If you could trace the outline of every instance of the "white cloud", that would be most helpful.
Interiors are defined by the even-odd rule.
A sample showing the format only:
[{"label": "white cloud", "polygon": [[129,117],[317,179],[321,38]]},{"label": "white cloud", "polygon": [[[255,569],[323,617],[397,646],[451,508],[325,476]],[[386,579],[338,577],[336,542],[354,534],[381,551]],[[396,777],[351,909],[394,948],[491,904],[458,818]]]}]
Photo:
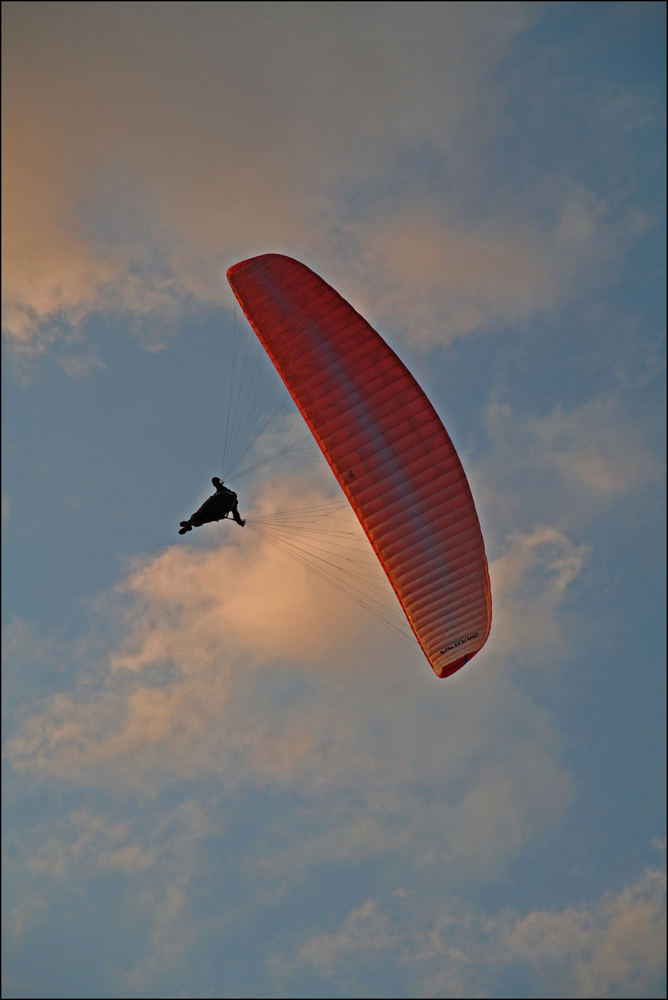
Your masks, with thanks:
[{"label": "white cloud", "polygon": [[412,348],[447,343],[465,334],[525,324],[532,317],[561,305],[576,293],[583,273],[601,265],[616,242],[611,236],[605,211],[590,193],[578,188],[562,193],[555,220],[549,224],[511,203],[505,215],[497,213],[484,219],[464,218],[446,196],[422,195],[380,206],[375,218],[351,224],[347,234],[356,241],[357,251],[346,279],[362,303],[362,314],[382,317],[385,322],[408,329]]},{"label": "white cloud", "polygon": [[79,872],[85,868],[95,871],[102,869],[117,869],[127,874],[147,868],[155,862],[155,855],[133,838],[127,822],[121,821],[113,822],[84,808],[56,822],[45,836],[43,831],[38,831],[39,847],[28,859],[28,867],[32,872],[45,873],[59,879],[72,876],[73,868]]},{"label": "white cloud", "polygon": [[368,899],[352,911],[337,928],[309,933],[293,949],[274,954],[269,964],[283,988],[312,969],[351,994],[358,992],[367,969],[381,966],[386,977],[399,976],[410,996],[480,997],[498,995],[505,975],[520,969],[531,995],[549,997],[659,997],[665,966],[665,871],[650,867],[621,890],[576,906],[521,914],[507,910],[491,913],[476,911],[459,900],[427,899],[406,889],[383,901]]},{"label": "white cloud", "polygon": [[[440,229],[406,213],[401,202],[384,230],[372,225],[367,236],[341,225],[342,190],[376,188],[387,182],[399,157],[427,145],[474,164],[477,152],[461,142],[461,125],[475,113],[477,143],[483,142],[496,116],[478,107],[482,91],[514,36],[536,16],[524,4],[453,5],[392,4],[379,24],[375,5],[256,5],[252,8],[203,5],[185,14],[177,7],[136,4],[121,15],[110,5],[94,18],[81,5],[62,8],[57,19],[30,5],[16,5],[6,11],[6,97],[4,136],[6,209],[4,226],[6,330],[19,349],[40,351],[95,309],[121,311],[154,329],[175,321],[190,295],[202,303],[221,302],[220,265],[263,250],[282,250],[338,268],[332,247],[341,236],[358,241],[357,258],[382,265],[385,301],[403,260],[401,244],[438,247],[438,286],[444,264],[454,268],[447,290],[458,297],[457,322],[467,329],[495,315],[525,315],[521,276],[533,272],[528,299],[541,301],[554,282],[541,271],[538,232],[473,233],[460,223]],[[378,253],[389,236],[395,244],[387,261]],[[484,291],[474,290],[483,273]],[[433,219],[433,202],[424,211]]]},{"label": "white cloud", "polygon": [[225,824],[221,815],[211,816],[211,807],[187,797],[168,809],[149,801],[139,813],[122,811],[121,818],[109,817],[109,811],[94,811],[87,806],[23,829],[21,842],[13,835],[8,838],[14,879],[25,869],[29,874],[28,885],[42,887],[22,891],[12,909],[8,928],[14,945],[20,945],[27,932],[39,933],[39,926],[52,918],[54,899],[61,905],[71,893],[78,897],[91,884],[98,891],[100,877],[111,876],[132,901],[131,914],[126,914],[126,922],[135,926],[145,940],[141,958],[136,965],[124,965],[117,970],[119,977],[127,982],[128,991],[146,988],[165,969],[170,969],[192,945],[197,923],[190,912],[192,892],[197,873],[202,842],[214,832],[220,836]]},{"label": "white cloud", "polygon": [[525,534],[510,536],[506,541],[506,551],[490,564],[490,576],[495,597],[493,647],[501,655],[513,656],[513,650],[521,650],[525,657],[530,649],[532,658],[539,663],[551,662],[556,654],[566,655],[573,647],[572,617],[569,622],[564,606],[568,588],[583,570],[590,553],[589,546],[574,544],[564,533],[553,527],[540,526]]},{"label": "white cloud", "polygon": [[665,459],[654,450],[655,428],[647,422],[646,415],[634,413],[621,394],[606,393],[571,408],[557,406],[542,415],[529,415],[507,404],[495,402],[488,407],[485,420],[490,444],[484,459],[471,466],[476,495],[494,537],[502,537],[518,524],[541,522],[555,526],[566,534],[579,533],[614,503],[662,482]]},{"label": "white cloud", "polygon": [[548,983],[555,973],[563,992],[555,985],[549,994],[579,997],[636,997],[650,995],[665,965],[666,924],[665,919],[665,870],[651,868],[617,893],[611,893],[588,905],[571,907],[560,912],[535,912],[524,918],[512,918],[502,929],[500,944],[510,959],[518,959],[534,969],[540,981]]},{"label": "white cloud", "polygon": [[311,937],[299,948],[299,963],[317,967],[321,973],[328,977],[343,965],[362,956],[368,961],[390,951],[396,944],[396,938],[392,933],[388,916],[373,900],[368,900],[351,912],[338,930]]}]

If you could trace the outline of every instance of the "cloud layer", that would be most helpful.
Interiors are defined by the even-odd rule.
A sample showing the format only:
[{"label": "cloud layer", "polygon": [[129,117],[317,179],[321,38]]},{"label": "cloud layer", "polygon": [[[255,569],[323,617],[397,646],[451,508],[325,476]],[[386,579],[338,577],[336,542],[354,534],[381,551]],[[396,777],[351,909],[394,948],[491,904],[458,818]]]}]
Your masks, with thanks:
[{"label": "cloud layer", "polygon": [[[661,820],[654,780],[663,696],[657,547],[664,428],[656,410],[661,308],[657,304],[657,111],[646,29],[659,5],[4,3],[3,232],[4,323],[12,357],[34,374],[32,391],[10,381],[6,563],[17,584],[5,636],[7,988],[17,995],[352,996],[662,996],[665,879],[648,846]],[[435,678],[420,651],[279,548],[276,535],[224,523],[166,545],[178,492],[222,444],[216,417],[225,369],[236,383],[224,443],[241,450],[241,431],[255,432],[223,330],[224,269],[236,259],[267,250],[291,253],[317,270],[431,378],[472,485],[491,562],[493,625],[489,642],[470,667],[445,683]],[[242,504],[255,516],[330,500],[324,463],[280,459],[292,422],[283,415],[256,446]],[[310,537],[299,523],[290,529],[293,550]]]},{"label": "cloud layer", "polygon": [[[492,869],[516,853],[547,819],[567,807],[572,782],[559,761],[558,741],[548,719],[513,682],[513,664],[535,657],[541,646],[560,656],[557,625],[568,584],[581,570],[585,554],[554,529],[542,529],[515,540],[491,569],[501,595],[495,607],[495,635],[479,658],[482,666],[451,686],[452,695],[429,708],[433,680],[415,642],[398,647],[392,635],[340,592],[325,585],[264,540],[240,546],[240,534],[213,548],[170,548],[131,567],[114,601],[100,601],[99,612],[108,617],[112,609],[121,641],[112,647],[94,685],[89,663],[78,686],[54,696],[13,737],[10,754],[15,767],[34,778],[88,785],[104,781],[126,790],[155,791],[186,779],[213,779],[228,789],[273,786],[316,797],[374,795],[337,819],[339,843],[351,851],[411,850],[417,863],[432,863],[441,855],[461,865]],[[332,840],[318,832],[311,846],[301,844],[302,859],[332,849]],[[431,809],[418,805],[417,790],[425,781],[438,789]]]}]

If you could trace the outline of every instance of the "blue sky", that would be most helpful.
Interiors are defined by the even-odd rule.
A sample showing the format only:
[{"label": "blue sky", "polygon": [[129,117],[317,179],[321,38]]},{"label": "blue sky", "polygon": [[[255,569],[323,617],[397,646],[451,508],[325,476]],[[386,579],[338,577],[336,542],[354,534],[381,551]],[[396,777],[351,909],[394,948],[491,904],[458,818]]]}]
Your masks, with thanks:
[{"label": "blue sky", "polygon": [[[48,4],[3,4],[3,520],[4,762],[3,995],[9,997],[660,997],[665,991],[665,7],[659,3],[483,4],[398,3]],[[248,336],[223,274],[232,263],[263,251],[288,253],[319,272],[377,328],[422,383],[454,440],[472,486],[490,561],[494,623],[485,649],[450,681],[436,680],[421,652],[256,533],[223,522],[179,539],[175,529],[207,495],[225,450],[235,338]],[[315,450],[284,449],[298,425],[285,397],[271,410],[272,370],[265,365],[242,384],[243,413],[270,421],[248,459],[258,466],[233,484],[248,522],[337,497]],[[301,524],[283,538],[289,548],[309,543]]]}]

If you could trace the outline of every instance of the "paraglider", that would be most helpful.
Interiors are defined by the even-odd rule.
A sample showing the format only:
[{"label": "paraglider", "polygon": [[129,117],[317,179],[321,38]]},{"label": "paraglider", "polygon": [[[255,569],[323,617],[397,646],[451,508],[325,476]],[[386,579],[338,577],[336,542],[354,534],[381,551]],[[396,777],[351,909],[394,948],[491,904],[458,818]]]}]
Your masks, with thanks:
[{"label": "paraglider", "polygon": [[457,671],[483,647],[491,628],[491,593],[484,545],[472,494],[458,455],[440,419],[418,383],[384,340],[334,289],[302,263],[281,254],[265,254],[238,262],[226,274],[237,300],[292,397],[356,515],[398,599],[415,636],[437,676],[446,677]]},{"label": "paraglider", "polygon": [[243,527],[246,521],[241,518],[238,509],[238,498],[236,493],[224,486],[223,481],[218,477],[212,477],[212,483],[216,490],[187,521],[180,521],[179,534],[184,534],[197,527],[207,523],[218,521],[226,518],[231,514],[236,523]]}]

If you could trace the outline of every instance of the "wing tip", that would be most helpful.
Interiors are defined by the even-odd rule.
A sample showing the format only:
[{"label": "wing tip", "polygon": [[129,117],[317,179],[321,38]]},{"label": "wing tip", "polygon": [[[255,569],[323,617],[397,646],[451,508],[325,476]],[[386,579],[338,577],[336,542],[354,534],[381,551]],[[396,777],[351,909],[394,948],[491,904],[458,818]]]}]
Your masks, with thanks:
[{"label": "wing tip", "polygon": [[438,666],[431,660],[429,661],[437,677],[444,679],[452,676],[473,659],[480,651],[486,643],[489,636],[490,628],[488,627],[484,638],[480,645],[479,645],[471,651],[444,665]]},{"label": "wing tip", "polygon": [[471,654],[463,656],[452,662],[438,669],[432,662],[432,666],[437,677],[443,679],[450,677],[453,675],[469,662],[475,654],[475,652]]},{"label": "wing tip", "polygon": [[226,276],[228,281],[232,286],[234,276],[240,271],[252,265],[256,265],[260,262],[267,264],[271,262],[280,260],[295,263],[300,263],[286,254],[274,253],[266,253],[247,258],[234,264],[227,269]]}]

